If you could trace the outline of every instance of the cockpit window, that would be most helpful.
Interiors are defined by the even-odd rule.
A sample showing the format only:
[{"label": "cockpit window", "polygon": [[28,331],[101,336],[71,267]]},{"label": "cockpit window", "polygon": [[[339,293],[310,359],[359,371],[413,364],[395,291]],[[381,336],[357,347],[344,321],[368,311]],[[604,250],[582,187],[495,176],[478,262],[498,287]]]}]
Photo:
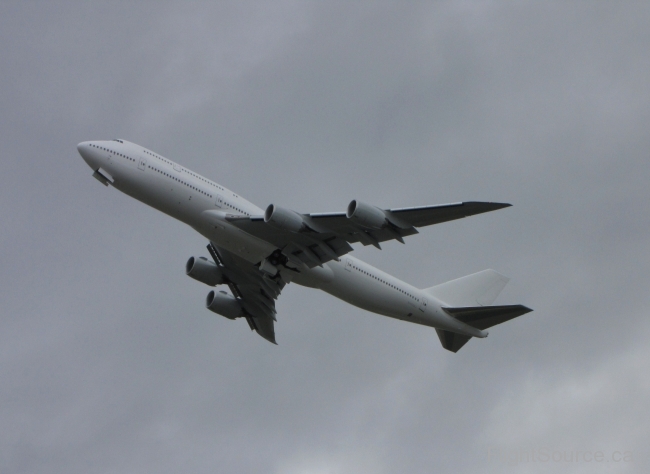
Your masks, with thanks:
[{"label": "cockpit window", "polygon": [[114,139],[111,141],[115,141],[120,143],[123,144],[123,141],[119,139]]}]

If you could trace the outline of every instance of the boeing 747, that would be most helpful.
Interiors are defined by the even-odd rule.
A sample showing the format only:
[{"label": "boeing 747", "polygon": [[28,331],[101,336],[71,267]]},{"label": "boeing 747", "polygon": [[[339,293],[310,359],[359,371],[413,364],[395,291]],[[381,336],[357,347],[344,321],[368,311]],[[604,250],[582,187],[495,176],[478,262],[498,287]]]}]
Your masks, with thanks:
[{"label": "boeing 747", "polygon": [[351,201],[345,212],[315,213],[304,214],[273,204],[263,210],[223,186],[145,148],[125,140],[116,139],[108,141],[85,141],[76,146],[80,155],[93,171],[93,176],[104,185],[110,186],[190,226],[208,240],[207,249],[212,260],[202,257],[191,257],[186,264],[186,275],[211,287],[226,286],[231,292],[210,290],[206,300],[207,309],[232,320],[242,318],[263,338],[275,344],[276,300],[286,284],[291,282],[324,291],[357,307],[382,315],[435,328],[444,349],[456,352],[472,338],[486,338],[489,328],[532,311],[524,305],[491,305],[509,280],[494,270],[487,270],[425,289],[419,289],[350,255],[355,243],[379,247],[382,242],[394,240],[404,243],[404,238],[418,233],[417,228],[509,207],[510,203],[468,202],[405,208],[383,209],[355,200]]}]

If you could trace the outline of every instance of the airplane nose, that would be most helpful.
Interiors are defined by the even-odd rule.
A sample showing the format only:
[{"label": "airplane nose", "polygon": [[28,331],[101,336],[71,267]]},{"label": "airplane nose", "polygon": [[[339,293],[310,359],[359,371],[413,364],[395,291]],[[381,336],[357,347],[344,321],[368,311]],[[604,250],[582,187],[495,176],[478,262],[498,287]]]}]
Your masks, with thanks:
[{"label": "airplane nose", "polygon": [[82,157],[84,156],[84,152],[86,149],[88,145],[88,142],[81,142],[77,145],[77,149],[79,153]]},{"label": "airplane nose", "polygon": [[77,149],[79,153],[86,163],[92,168],[96,168],[89,145],[89,142],[82,142],[77,145]]}]

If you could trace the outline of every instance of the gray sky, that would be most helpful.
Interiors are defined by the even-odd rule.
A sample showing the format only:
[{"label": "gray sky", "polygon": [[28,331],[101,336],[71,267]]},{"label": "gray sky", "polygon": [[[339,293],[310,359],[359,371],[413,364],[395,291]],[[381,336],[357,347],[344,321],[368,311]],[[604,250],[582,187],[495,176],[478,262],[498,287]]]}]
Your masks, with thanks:
[{"label": "gray sky", "polygon": [[[650,423],[649,337],[650,71],[650,4],[646,2],[286,2],[70,3],[9,1],[0,3],[0,113],[1,192],[0,473],[270,472],[280,474],[479,472],[647,472]],[[206,255],[204,239],[189,228],[97,182],[74,148],[79,141],[119,137],[139,143],[223,184],[263,207],[272,202],[303,212],[337,211],[355,198],[386,208],[470,200],[511,201],[513,208],[425,229],[406,243],[354,251],[358,257],[417,286],[426,287],[490,267],[513,278],[497,302],[528,304],[535,312],[492,330],[489,339],[472,341],[455,355],[442,349],[434,330],[367,313],[317,291],[289,284],[278,301],[277,348],[251,333],[243,321],[231,322],[203,309],[208,288],[184,276],[184,263],[190,255]],[[516,455],[533,449],[562,453],[603,451],[605,462],[518,461]],[[633,451],[633,460],[615,462],[612,455]]]}]

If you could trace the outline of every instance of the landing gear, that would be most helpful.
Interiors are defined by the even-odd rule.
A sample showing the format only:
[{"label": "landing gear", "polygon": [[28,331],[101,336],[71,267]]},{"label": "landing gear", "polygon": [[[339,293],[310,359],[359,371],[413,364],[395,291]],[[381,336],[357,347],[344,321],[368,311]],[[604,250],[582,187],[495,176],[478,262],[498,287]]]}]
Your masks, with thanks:
[{"label": "landing gear", "polygon": [[267,259],[271,264],[275,266],[279,266],[280,265],[285,266],[288,261],[287,257],[283,255],[279,249],[276,249]]},{"label": "landing gear", "polygon": [[260,266],[259,267],[262,272],[273,278],[277,275],[280,270],[279,267],[283,267],[295,272],[299,270],[287,266],[289,261],[287,257],[283,255],[280,249],[276,249],[273,253],[266,258],[260,262]]}]

